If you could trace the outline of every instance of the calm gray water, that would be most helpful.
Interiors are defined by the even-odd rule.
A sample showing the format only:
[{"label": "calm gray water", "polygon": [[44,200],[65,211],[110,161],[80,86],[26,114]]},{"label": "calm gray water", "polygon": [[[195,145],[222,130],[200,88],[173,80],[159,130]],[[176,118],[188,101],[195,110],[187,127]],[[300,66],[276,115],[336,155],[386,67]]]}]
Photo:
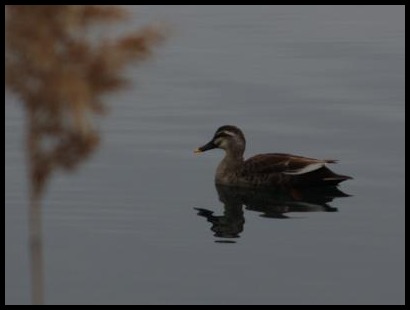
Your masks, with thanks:
[{"label": "calm gray water", "polygon": [[[103,141],[97,152],[75,174],[54,174],[43,203],[44,282],[46,304],[405,304],[405,11],[403,6],[145,6],[130,8],[135,17],[127,26],[138,26],[150,21],[166,22],[172,26],[171,35],[152,60],[129,71],[134,83],[132,88],[110,97],[111,114],[101,121]],[[354,180],[343,183],[340,189],[353,196],[335,199],[328,204],[332,212],[307,212],[302,208],[277,216],[252,208],[245,208],[236,223],[236,239],[213,232],[214,226],[193,208],[202,208],[223,220],[224,208],[213,183],[214,171],[223,154],[217,150],[195,157],[191,150],[208,141],[218,126],[233,123],[242,128],[248,140],[247,156],[263,152],[286,152],[314,157],[340,159],[334,171],[354,176]],[[5,93],[5,304],[31,304],[30,259],[28,236],[26,164],[23,149],[24,115],[16,97]]]}]

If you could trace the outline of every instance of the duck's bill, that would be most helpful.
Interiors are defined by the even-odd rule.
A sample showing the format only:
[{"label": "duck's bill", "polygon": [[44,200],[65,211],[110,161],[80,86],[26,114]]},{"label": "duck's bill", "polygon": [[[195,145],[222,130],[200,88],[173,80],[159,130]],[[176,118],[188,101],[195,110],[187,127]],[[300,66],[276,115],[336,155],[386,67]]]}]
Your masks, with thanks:
[{"label": "duck's bill", "polygon": [[217,147],[213,142],[214,141],[210,141],[210,142],[200,147],[195,149],[194,152],[195,153],[200,153],[213,149]]}]

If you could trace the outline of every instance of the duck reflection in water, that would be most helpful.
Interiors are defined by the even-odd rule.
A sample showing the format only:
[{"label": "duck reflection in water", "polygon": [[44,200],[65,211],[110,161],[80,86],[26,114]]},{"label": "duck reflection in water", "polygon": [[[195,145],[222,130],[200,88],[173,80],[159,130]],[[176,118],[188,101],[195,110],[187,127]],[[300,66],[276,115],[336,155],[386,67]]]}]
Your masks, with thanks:
[{"label": "duck reflection in water", "polygon": [[[245,219],[243,207],[247,210],[260,212],[262,217],[281,219],[287,219],[292,217],[287,214],[294,212],[312,212],[316,211],[331,212],[336,212],[338,208],[332,207],[328,204],[336,198],[349,196],[334,186],[329,187],[311,188],[308,189],[276,190],[277,191],[246,188],[241,188],[216,184],[219,199],[224,205],[224,211],[223,215],[215,216],[213,211],[202,208],[194,208],[198,213],[199,216],[203,217],[212,224],[211,231],[213,231],[215,237],[224,238],[239,238],[244,229]],[[234,242],[225,240],[224,242]]]}]

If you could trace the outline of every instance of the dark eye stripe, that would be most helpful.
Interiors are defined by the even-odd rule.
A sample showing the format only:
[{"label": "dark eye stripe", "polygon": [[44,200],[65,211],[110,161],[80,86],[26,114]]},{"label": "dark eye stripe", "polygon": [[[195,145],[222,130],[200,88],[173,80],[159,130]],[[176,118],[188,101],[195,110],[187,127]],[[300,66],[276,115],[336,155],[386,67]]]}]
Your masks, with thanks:
[{"label": "dark eye stripe", "polygon": [[230,135],[225,133],[226,132],[218,132],[220,133],[216,133],[214,138],[217,139],[217,138],[226,137],[230,137]]},{"label": "dark eye stripe", "polygon": [[220,131],[215,134],[215,138],[226,137],[231,137],[235,135],[233,132]]}]

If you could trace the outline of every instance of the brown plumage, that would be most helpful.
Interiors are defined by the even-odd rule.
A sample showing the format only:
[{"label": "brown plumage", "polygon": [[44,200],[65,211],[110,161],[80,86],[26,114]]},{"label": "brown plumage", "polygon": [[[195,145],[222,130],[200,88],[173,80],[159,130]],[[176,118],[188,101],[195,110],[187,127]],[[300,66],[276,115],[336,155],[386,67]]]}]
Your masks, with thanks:
[{"label": "brown plumage", "polygon": [[211,149],[218,148],[225,150],[225,157],[218,166],[215,177],[215,183],[235,186],[258,187],[269,187],[273,186],[283,188],[321,186],[334,186],[342,182],[352,177],[336,174],[325,165],[331,163],[336,163],[336,160],[327,159],[323,160],[288,154],[276,153],[261,154],[252,157],[246,160],[243,159],[246,143],[244,135],[239,128],[231,125],[226,125],[219,128],[210,142],[195,150],[197,154]]}]

